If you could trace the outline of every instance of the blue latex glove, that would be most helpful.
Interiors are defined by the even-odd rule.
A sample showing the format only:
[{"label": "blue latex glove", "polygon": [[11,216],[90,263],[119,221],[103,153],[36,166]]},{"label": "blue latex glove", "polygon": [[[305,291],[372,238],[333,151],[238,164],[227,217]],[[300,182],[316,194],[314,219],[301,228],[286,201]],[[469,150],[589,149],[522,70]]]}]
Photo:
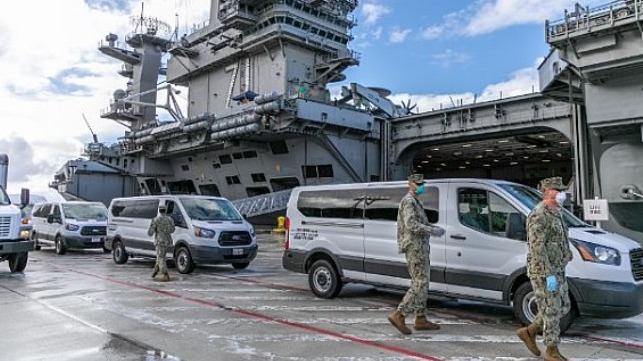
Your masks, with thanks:
[{"label": "blue latex glove", "polygon": [[557,283],[556,276],[552,275],[550,275],[546,277],[546,287],[549,292],[555,292],[557,288]]}]

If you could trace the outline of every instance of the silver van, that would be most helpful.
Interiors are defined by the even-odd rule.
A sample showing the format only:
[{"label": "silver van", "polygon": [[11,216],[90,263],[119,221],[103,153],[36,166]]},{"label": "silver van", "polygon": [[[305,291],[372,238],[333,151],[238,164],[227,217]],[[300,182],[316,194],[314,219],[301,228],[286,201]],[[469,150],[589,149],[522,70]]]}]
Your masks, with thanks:
[{"label": "silver van", "polygon": [[[425,192],[421,197],[429,220],[446,230],[442,237],[431,237],[430,293],[455,298],[479,300],[512,306],[516,317],[526,325],[535,318],[537,311],[534,294],[526,273],[527,244],[525,226],[526,216],[541,199],[540,193],[533,188],[509,182],[484,179],[438,179],[425,182]],[[284,269],[308,274],[309,286],[318,297],[331,298],[337,295],[345,282],[357,282],[392,288],[409,288],[410,282],[404,255],[397,252],[396,233],[396,219],[399,203],[407,192],[407,182],[374,183],[300,187],[293,189],[287,208],[287,233],[282,262]],[[590,226],[564,209],[563,218],[567,225],[574,258],[566,269],[573,308],[561,321],[561,330],[567,329],[576,315],[617,318],[634,316],[643,312],[643,248],[634,240]]]},{"label": "silver van", "polygon": [[107,214],[107,209],[104,204],[99,202],[67,201],[63,202],[47,202],[34,205],[31,215],[33,227],[32,239],[36,242],[35,249],[40,249],[42,244],[50,244],[54,246],[56,253],[62,255],[70,248],[83,249],[102,248],[104,252],[109,252],[104,246],[106,236]]},{"label": "silver van", "polygon": [[176,228],[172,236],[174,245],[168,251],[180,273],[187,274],[192,272],[196,264],[230,264],[236,269],[245,269],[257,255],[258,247],[253,226],[245,220],[230,201],[224,198],[217,197],[186,195],[162,195],[112,199],[109,210],[106,248],[112,251],[113,259],[116,264],[125,264],[129,257],[156,257],[152,236],[147,233],[152,219],[158,215],[158,206],[164,203],[167,207],[167,215],[173,218]]}]

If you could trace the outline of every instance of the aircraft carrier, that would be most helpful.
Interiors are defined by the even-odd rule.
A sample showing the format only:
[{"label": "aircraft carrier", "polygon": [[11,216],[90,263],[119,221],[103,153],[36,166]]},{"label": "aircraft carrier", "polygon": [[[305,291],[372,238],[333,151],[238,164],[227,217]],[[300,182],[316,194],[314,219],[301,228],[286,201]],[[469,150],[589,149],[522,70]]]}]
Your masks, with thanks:
[{"label": "aircraft carrier", "polygon": [[[422,172],[428,177],[496,177],[531,185],[544,176],[562,175],[572,187],[573,202],[580,207],[585,199],[604,198],[610,203],[610,220],[603,226],[643,241],[643,154],[641,90],[643,86],[643,56],[641,50],[643,0],[615,1],[596,8],[576,7],[563,13],[563,18],[545,23],[545,40],[552,50],[540,67],[540,93],[473,104],[454,103],[452,107],[414,115],[411,104],[392,104],[387,89],[350,83],[342,87],[341,96],[331,99],[328,84],[345,81],[344,70],[360,63],[360,55],[349,49],[357,0],[212,0],[208,23],[180,36],[165,23],[142,15],[133,18],[136,29],[121,42],[116,34],[107,35],[98,50],[124,63],[118,73],[125,78],[126,88],[117,90],[101,117],[121,123],[128,129],[119,141],[108,146],[96,140],[85,147],[88,160],[69,161],[56,174],[52,186],[83,198],[107,202],[114,196],[142,194],[189,193],[229,197],[250,216],[282,211],[290,189],[300,185],[395,180],[410,172]],[[187,93],[187,114],[183,114],[175,96]]]}]

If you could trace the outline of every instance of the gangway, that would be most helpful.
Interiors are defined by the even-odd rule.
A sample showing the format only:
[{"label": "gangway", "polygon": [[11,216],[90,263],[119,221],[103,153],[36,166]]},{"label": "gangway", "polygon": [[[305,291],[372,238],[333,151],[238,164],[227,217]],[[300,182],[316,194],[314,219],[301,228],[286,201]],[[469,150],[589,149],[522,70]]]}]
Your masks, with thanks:
[{"label": "gangway", "polygon": [[248,198],[240,199],[232,201],[232,202],[239,212],[249,218],[265,215],[286,210],[291,191],[291,189],[264,194]]}]

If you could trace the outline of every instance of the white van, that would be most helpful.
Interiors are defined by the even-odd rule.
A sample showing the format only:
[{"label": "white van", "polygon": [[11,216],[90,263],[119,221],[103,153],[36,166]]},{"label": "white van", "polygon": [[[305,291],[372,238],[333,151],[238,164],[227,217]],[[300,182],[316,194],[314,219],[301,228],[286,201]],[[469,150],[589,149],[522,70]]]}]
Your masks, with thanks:
[{"label": "white van", "polygon": [[106,247],[112,251],[114,263],[125,264],[129,257],[156,257],[153,237],[147,234],[152,219],[158,215],[158,206],[164,203],[167,207],[167,215],[173,218],[176,228],[172,235],[174,246],[168,250],[172,255],[177,269],[180,273],[187,274],[192,272],[196,264],[231,264],[236,269],[245,269],[257,255],[258,247],[254,230],[251,224],[244,219],[231,202],[224,198],[216,197],[185,195],[162,195],[112,199],[109,209]]},{"label": "white van", "polygon": [[32,210],[31,216],[33,227],[32,239],[36,242],[36,249],[40,249],[42,243],[54,245],[56,253],[62,255],[70,248],[102,248],[104,252],[109,252],[104,246],[106,236],[107,212],[105,205],[99,202],[92,202],[75,201],[71,202],[51,202],[35,204]]},{"label": "white van", "polygon": [[[430,293],[449,297],[486,301],[513,306],[517,318],[524,324],[530,323],[537,313],[533,290],[526,274],[526,258],[527,250],[525,220],[529,212],[541,199],[540,193],[533,188],[509,182],[483,179],[446,179],[425,181],[425,193],[420,196],[430,221],[445,229],[443,237],[431,237]],[[397,252],[396,233],[396,219],[399,203],[407,192],[407,182],[378,183],[301,187],[293,189],[288,205],[286,222],[287,233],[282,262],[284,269],[308,274],[309,286],[318,297],[331,298],[337,295],[345,282],[356,282],[395,288],[409,288],[410,282],[404,255]],[[561,330],[567,329],[575,315],[617,318],[634,316],[643,312],[643,250],[639,243],[627,238],[592,227],[565,210],[563,217],[569,228],[569,235],[574,258],[566,268],[573,309],[561,322]]]}]

